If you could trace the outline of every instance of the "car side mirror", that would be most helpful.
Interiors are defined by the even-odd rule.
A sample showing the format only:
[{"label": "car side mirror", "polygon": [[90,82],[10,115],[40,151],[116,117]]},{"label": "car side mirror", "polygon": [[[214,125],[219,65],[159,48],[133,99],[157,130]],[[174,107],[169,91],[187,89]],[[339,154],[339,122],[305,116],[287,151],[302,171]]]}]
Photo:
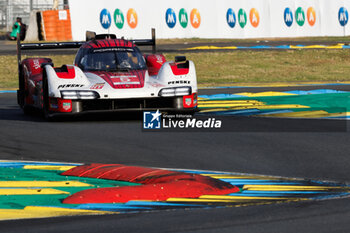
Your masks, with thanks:
[{"label": "car side mirror", "polygon": [[175,62],[182,62],[186,61],[186,56],[176,56],[175,58]]}]

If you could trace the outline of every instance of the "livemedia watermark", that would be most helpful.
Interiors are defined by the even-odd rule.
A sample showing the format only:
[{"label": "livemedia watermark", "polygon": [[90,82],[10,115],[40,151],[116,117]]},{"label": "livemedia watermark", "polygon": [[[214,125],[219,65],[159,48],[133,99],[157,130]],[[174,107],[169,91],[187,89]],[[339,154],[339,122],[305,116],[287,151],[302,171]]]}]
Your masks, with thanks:
[{"label": "livemedia watermark", "polygon": [[160,113],[159,110],[151,112],[151,111],[143,113],[143,130],[166,130],[197,129],[210,129],[212,130],[217,129],[221,129],[223,123],[221,119],[217,119],[214,117],[196,117],[191,114],[174,114]]},{"label": "livemedia watermark", "polygon": [[211,115],[207,113],[197,113],[193,115],[184,113],[176,113],[172,114],[168,113],[163,113],[158,110],[156,111],[147,111],[143,112],[142,132],[147,132],[272,132],[348,132],[347,120],[317,119],[304,119],[282,118],[278,118],[249,116],[215,115],[216,114]]}]

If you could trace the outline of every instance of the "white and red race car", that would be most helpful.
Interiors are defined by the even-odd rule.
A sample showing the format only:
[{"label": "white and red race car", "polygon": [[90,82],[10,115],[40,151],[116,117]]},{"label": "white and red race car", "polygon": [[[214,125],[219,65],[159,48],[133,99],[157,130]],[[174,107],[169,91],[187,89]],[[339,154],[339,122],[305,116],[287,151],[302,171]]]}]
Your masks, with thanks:
[{"label": "white and red race car", "polygon": [[[95,112],[133,110],[155,110],[181,112],[194,112],[197,107],[197,83],[195,66],[193,62],[188,60],[184,57],[175,57],[175,61],[167,62],[164,56],[160,54],[142,54],[136,45],[152,45],[155,49],[155,37],[150,40],[138,40],[130,41],[116,38],[114,34],[97,35],[93,40],[85,42],[32,43],[22,44],[18,42],[19,89],[17,93],[18,103],[25,112],[33,107],[42,110],[46,118],[61,114],[76,114],[88,112]],[[54,67],[51,58],[28,58],[21,61],[21,50],[40,49],[57,49],[60,48],[79,48],[75,58],[74,65],[64,65],[60,67]]]}]

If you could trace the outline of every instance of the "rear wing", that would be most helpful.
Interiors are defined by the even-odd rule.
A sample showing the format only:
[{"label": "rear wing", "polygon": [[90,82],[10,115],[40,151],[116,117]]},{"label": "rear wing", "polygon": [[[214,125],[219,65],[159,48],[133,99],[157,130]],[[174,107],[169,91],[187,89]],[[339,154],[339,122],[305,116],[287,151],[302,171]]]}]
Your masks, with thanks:
[{"label": "rear wing", "polygon": [[[21,43],[19,35],[17,35],[17,51],[18,69],[21,73],[20,69],[21,61],[21,51],[24,50],[33,50],[54,49],[63,49],[80,48],[87,41],[71,42],[60,42],[38,43]],[[153,27],[151,30],[152,35],[152,39],[147,39],[129,40],[138,46],[152,46],[152,53],[156,53],[156,41],[155,30]],[[107,34],[97,35],[94,32],[94,36],[87,36],[87,40],[94,39],[101,39],[101,36],[106,36],[104,37],[112,38],[112,37],[116,38],[116,36],[111,34]]]},{"label": "rear wing", "polygon": [[[87,41],[71,42],[61,42],[39,43],[20,43],[20,41],[18,38],[17,43],[17,52],[20,52],[19,53],[23,50],[30,50],[51,49],[62,49],[79,48]],[[152,39],[147,39],[129,40],[138,46],[152,46],[152,53],[156,53],[156,47],[155,30],[156,29],[152,28]],[[88,40],[95,39],[116,38],[115,35],[111,34],[103,34],[101,35],[94,35],[97,37],[87,37]]]}]

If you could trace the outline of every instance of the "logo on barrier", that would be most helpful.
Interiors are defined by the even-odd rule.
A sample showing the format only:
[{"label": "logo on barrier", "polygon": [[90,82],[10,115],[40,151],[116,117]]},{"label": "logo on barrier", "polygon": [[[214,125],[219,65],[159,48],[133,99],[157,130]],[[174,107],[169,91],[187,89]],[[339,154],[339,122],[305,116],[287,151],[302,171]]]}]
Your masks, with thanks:
[{"label": "logo on barrier", "polygon": [[[236,24],[237,20],[242,29],[246,26],[247,22],[247,15],[246,11],[242,8],[241,7],[238,11],[237,17],[236,19],[236,15],[233,9],[232,8],[228,8],[226,15],[226,20],[229,27],[234,28]],[[249,12],[249,16],[250,24],[255,28],[257,28],[259,26],[260,22],[260,16],[259,11],[255,8],[251,8]]]},{"label": "logo on barrier", "polygon": [[[165,14],[165,21],[167,25],[169,28],[173,28],[176,26],[177,20],[175,12],[172,8],[168,8]],[[190,14],[190,22],[193,28],[199,28],[201,23],[201,16],[198,10],[193,8]],[[181,8],[178,15],[178,19],[180,24],[182,28],[187,28],[188,24],[188,15],[187,11],[183,8]]]},{"label": "logo on barrier", "polygon": [[143,115],[143,128],[146,129],[160,129],[161,127],[161,114],[158,109],[156,112],[144,112]]},{"label": "logo on barrier", "polygon": [[338,14],[338,18],[340,25],[344,27],[345,26],[347,25],[348,21],[348,17],[349,17],[347,9],[345,7],[341,7],[339,10]]},{"label": "logo on barrier", "polygon": [[307,11],[307,19],[310,26],[314,26],[314,25],[316,21],[316,12],[313,7],[309,7]]},{"label": "logo on barrier", "polygon": [[[307,8],[306,17],[305,19],[305,13],[303,8],[299,6],[295,12],[295,19],[298,25],[302,27],[303,26],[304,26],[306,19],[311,27],[315,25],[317,16],[316,17],[316,12],[314,8],[312,7]],[[286,26],[291,27],[293,23],[293,14],[291,8],[286,7],[284,11],[284,21],[286,25]]]},{"label": "logo on barrier", "polygon": [[239,24],[241,28],[244,28],[247,22],[247,17],[246,13],[244,9],[239,9],[238,14],[238,18]]},{"label": "logo on barrier", "polygon": [[296,21],[299,26],[303,26],[305,22],[305,15],[304,10],[300,7],[296,9],[295,15]]},{"label": "logo on barrier", "polygon": [[168,8],[166,12],[165,18],[166,20],[166,22],[169,28],[174,28],[176,24],[176,15],[173,9],[169,8]]},{"label": "logo on barrier", "polygon": [[108,29],[111,25],[111,16],[110,12],[106,9],[102,9],[102,11],[100,13],[100,22],[102,26],[104,29]]},{"label": "logo on barrier", "polygon": [[183,7],[181,10],[180,8],[179,15],[179,21],[180,25],[184,28],[186,28],[188,24],[188,16],[187,12]]},{"label": "logo on barrier", "polygon": [[260,21],[259,12],[254,8],[253,7],[250,11],[250,22],[252,26],[256,28],[257,27],[258,27]]},{"label": "logo on barrier", "polygon": [[284,19],[285,23],[289,28],[293,23],[293,14],[290,8],[285,8],[284,15]]},{"label": "logo on barrier", "polygon": [[201,17],[199,11],[196,9],[192,9],[191,13],[190,14],[190,18],[191,24],[193,28],[199,28],[199,27],[201,23]]},{"label": "logo on barrier", "polygon": [[138,21],[138,17],[136,11],[134,9],[130,8],[127,13],[127,21],[129,26],[133,29],[137,27]]},{"label": "logo on barrier", "polygon": [[114,12],[114,18],[115,24],[118,29],[122,29],[124,25],[124,16],[121,10],[120,9],[116,9]]},{"label": "logo on barrier", "polygon": [[234,28],[236,24],[236,17],[234,12],[230,7],[227,11],[226,18],[228,25],[232,28]]}]

